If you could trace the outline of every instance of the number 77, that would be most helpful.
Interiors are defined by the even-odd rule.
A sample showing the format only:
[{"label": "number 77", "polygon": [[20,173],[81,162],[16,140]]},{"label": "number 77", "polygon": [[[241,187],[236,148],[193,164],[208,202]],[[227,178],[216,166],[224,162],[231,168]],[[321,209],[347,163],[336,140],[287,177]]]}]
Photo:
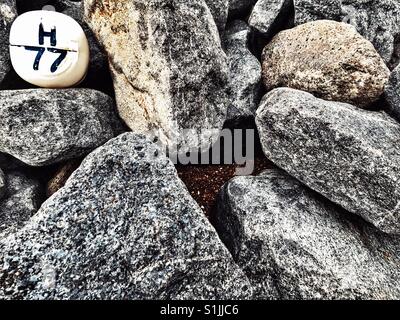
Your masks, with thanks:
[{"label": "number 77", "polygon": [[[67,50],[48,48],[47,50],[50,52],[55,53],[59,53],[60,55],[54,62],[51,67],[51,71],[52,73],[56,72],[58,68],[61,63],[65,58],[68,52]],[[38,70],[39,68],[40,61],[46,49],[42,47],[29,46],[25,46],[25,49],[29,51],[36,51],[38,52],[36,56],[34,61],[33,68],[34,70]]]}]

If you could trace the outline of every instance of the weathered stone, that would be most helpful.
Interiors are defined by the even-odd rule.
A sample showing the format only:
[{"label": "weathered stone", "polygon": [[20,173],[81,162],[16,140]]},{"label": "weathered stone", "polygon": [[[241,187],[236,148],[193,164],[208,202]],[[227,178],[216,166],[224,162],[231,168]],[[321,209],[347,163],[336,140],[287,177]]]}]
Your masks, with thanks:
[{"label": "weathered stone", "polygon": [[33,89],[32,90],[0,91],[0,152],[7,153],[27,164],[34,166],[44,166],[84,155],[114,137],[118,123],[117,117],[114,111],[114,104],[111,98],[97,91],[86,89],[67,89],[63,90]]},{"label": "weathered stone", "polygon": [[[108,52],[111,70],[113,74],[118,108],[121,116],[133,131],[147,134],[157,132],[161,141],[166,145],[179,148],[183,145],[188,148],[207,147],[216,140],[223,125],[229,103],[228,96],[228,70],[226,56],[222,49],[218,32],[209,9],[203,0],[176,0],[166,1],[152,0],[108,1],[107,5],[97,0],[84,1],[86,19]],[[187,137],[181,134],[183,129],[189,129],[203,133],[201,141],[184,141]]]},{"label": "weathered stone", "polygon": [[265,155],[276,164],[314,190],[353,213],[358,214],[384,232],[400,234],[400,144],[400,124],[384,113],[368,111],[344,103],[330,102],[318,99],[308,93],[286,88],[280,88],[272,91],[264,97],[257,112],[256,121]]},{"label": "weathered stone", "polygon": [[249,19],[249,25],[258,32],[262,35],[267,38],[273,36],[277,29],[277,26],[281,24],[283,20],[288,19],[289,15],[288,13],[292,7],[292,0],[259,0],[254,7]]},{"label": "weathered stone", "polygon": [[228,109],[227,120],[235,121],[243,118],[254,117],[259,102],[261,97],[261,64],[248,48],[248,42],[250,29],[244,21],[236,20],[228,25],[224,39],[225,51],[228,57],[230,70],[231,103]]},{"label": "weathered stone", "polygon": [[214,18],[216,24],[220,33],[222,34],[224,32],[228,16],[229,4],[229,0],[205,0],[205,1],[211,12]]},{"label": "weathered stone", "polygon": [[399,120],[400,120],[400,65],[393,70],[393,71],[390,76],[389,81],[385,89],[385,98],[387,102],[387,104],[389,108],[388,112],[394,116]]},{"label": "weathered stone", "polygon": [[142,136],[128,133],[110,141],[89,155],[63,188],[44,203],[39,211],[24,228],[14,235],[0,240],[0,297],[10,299],[16,298],[31,299],[239,299],[250,297],[251,292],[250,285],[244,274],[236,265],[214,230],[179,178],[173,165],[157,148]]},{"label": "weathered stone", "polygon": [[399,62],[400,52],[400,2],[395,0],[319,0],[295,0],[296,23],[301,24],[312,20],[325,19],[331,19],[346,22],[352,24],[360,34],[373,43],[376,49],[388,65],[392,68],[396,66]]},{"label": "weathered stone", "polygon": [[47,184],[46,193],[47,197],[50,197],[63,187],[69,178],[73,173],[79,166],[81,162],[81,160],[73,160],[59,167],[55,174]]},{"label": "weathered stone", "polygon": [[42,197],[42,189],[40,184],[35,180],[20,172],[14,171],[6,174],[5,181],[7,186],[4,196],[0,201],[0,238],[12,233],[22,227],[38,210],[40,206]]},{"label": "weathered stone", "polygon": [[294,0],[295,14],[295,24],[298,25],[306,23],[311,21],[322,20],[329,20],[342,21],[343,19],[342,0]]},{"label": "weathered stone", "polygon": [[9,43],[9,30],[14,19],[16,18],[17,14],[15,0],[0,0],[0,49],[1,47],[0,56],[0,85],[6,75],[10,71],[11,65],[9,57],[9,53],[8,49]]},{"label": "weathered stone", "polygon": [[229,16],[238,18],[238,17],[242,18],[246,18],[252,7],[258,1],[256,0],[230,0],[229,3]]},{"label": "weathered stone", "polygon": [[321,196],[305,187],[301,183],[278,170],[270,170],[257,177],[238,177],[229,182],[222,190],[218,204],[217,217],[217,228],[223,241],[227,244],[239,266],[243,268],[254,288],[254,298],[262,299],[400,299],[400,238],[381,233],[360,219],[353,217],[331,203],[327,203]]},{"label": "weathered stone", "polygon": [[351,103],[362,106],[372,103],[380,97],[389,78],[390,72],[370,42],[361,37],[351,25],[325,20],[303,24],[293,29],[281,32],[265,47],[263,54],[263,77],[265,85],[268,90],[281,86],[307,91],[325,99]]},{"label": "weathered stone", "polygon": [[5,177],[3,172],[0,167],[0,200],[2,199],[5,194],[6,188],[6,184]]}]

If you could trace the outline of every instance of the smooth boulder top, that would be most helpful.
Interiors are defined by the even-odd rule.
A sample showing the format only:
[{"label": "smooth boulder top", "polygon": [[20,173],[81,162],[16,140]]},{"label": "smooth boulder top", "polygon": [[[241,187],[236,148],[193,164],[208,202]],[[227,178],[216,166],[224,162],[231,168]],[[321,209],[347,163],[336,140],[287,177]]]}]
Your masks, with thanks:
[{"label": "smooth boulder top", "polygon": [[322,20],[303,24],[292,29],[280,32],[264,49],[262,58],[263,68],[263,78],[266,89],[270,90],[277,87],[288,87],[309,92],[324,99],[350,103],[361,106],[367,105],[375,101],[380,97],[389,78],[390,72],[383,61],[370,42],[362,37],[351,25],[327,20]]},{"label": "smooth boulder top", "polygon": [[90,154],[68,180],[65,186],[44,203],[39,211],[22,229],[0,241],[0,297],[8,299],[130,299],[134,300],[151,299],[242,299],[251,297],[251,287],[246,277],[233,261],[231,256],[220,240],[217,234],[178,176],[172,162],[161,153],[158,147],[139,134],[127,133],[110,141]]},{"label": "smooth boulder top", "polygon": [[217,211],[217,229],[222,239],[228,246],[239,266],[243,269],[250,280],[254,291],[254,298],[261,299],[400,299],[400,246],[399,237],[394,237],[383,234],[370,225],[339,208],[282,171],[274,169],[267,171],[256,177],[237,177],[227,183],[221,191]]},{"label": "smooth boulder top", "polygon": [[280,88],[272,91],[264,97],[257,112],[256,121],[265,155],[278,166],[316,191],[353,213],[357,214],[387,233],[400,234],[400,144],[400,124],[383,112],[367,111],[348,104],[326,101],[319,99],[308,93],[288,88]]}]

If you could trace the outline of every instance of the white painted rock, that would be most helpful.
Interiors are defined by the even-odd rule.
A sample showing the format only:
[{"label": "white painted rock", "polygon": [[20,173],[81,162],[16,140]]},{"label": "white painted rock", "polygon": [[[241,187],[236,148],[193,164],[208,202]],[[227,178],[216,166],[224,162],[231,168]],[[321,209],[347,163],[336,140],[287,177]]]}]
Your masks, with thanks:
[{"label": "white painted rock", "polygon": [[42,10],[28,12],[18,17],[14,22],[11,28],[10,35],[10,55],[12,64],[16,72],[21,78],[30,83],[41,87],[50,88],[62,88],[74,86],[82,81],[85,77],[89,63],[89,47],[87,39],[82,28],[75,20],[68,16],[60,13]]}]

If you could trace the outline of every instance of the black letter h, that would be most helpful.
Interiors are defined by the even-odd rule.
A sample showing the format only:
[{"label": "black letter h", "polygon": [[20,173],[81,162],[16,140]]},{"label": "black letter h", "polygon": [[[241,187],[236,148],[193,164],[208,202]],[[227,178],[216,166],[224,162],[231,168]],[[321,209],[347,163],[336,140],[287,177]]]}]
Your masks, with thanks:
[{"label": "black letter h", "polygon": [[46,37],[50,37],[50,42],[51,46],[56,46],[57,42],[56,37],[56,29],[54,26],[51,30],[51,32],[46,32],[45,33],[44,28],[42,23],[40,23],[39,30],[39,45],[44,45],[44,38]]}]

